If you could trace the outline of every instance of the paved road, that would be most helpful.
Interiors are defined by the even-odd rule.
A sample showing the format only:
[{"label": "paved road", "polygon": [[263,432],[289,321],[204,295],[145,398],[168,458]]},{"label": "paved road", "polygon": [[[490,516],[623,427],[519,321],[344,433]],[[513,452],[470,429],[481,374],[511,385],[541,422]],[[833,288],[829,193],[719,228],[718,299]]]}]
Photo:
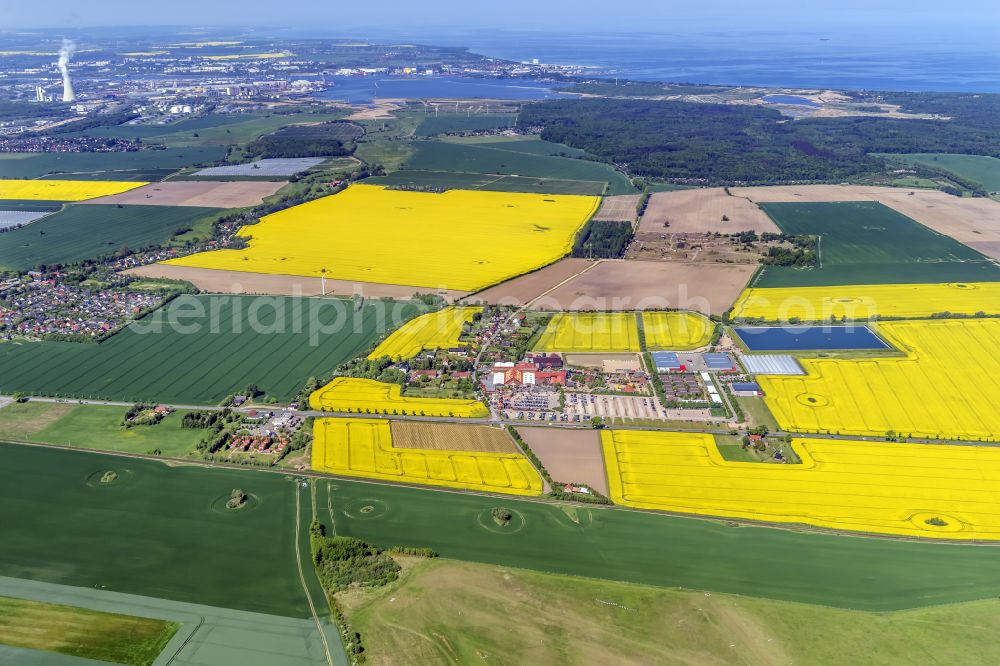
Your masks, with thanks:
[{"label": "paved road", "polygon": [[[439,417],[427,416],[364,414],[310,410],[302,410],[295,413],[307,417],[343,418],[489,425],[514,425],[520,427],[548,427],[570,429],[591,429],[590,424],[576,423],[521,421],[498,417],[484,418]],[[689,428],[673,426],[667,428],[642,425],[613,425],[612,429],[625,430],[687,432],[726,435],[733,431],[729,428],[701,428],[693,425]],[[853,441],[886,441],[881,437],[863,437],[846,435],[795,433],[784,431],[771,432],[770,437],[784,437],[788,435],[805,438]],[[132,402],[66,399],[45,397],[30,397],[31,402],[120,406],[125,407],[132,406]],[[904,442],[912,444],[938,444],[985,447],[1000,447],[1000,442],[984,442],[950,439],[935,440],[912,438]],[[219,411],[225,408],[217,406],[165,404],[175,410],[206,410]],[[257,405],[231,408],[245,414],[251,410],[274,410],[284,408],[279,405]],[[10,396],[0,394],[0,408],[12,401]]]}]

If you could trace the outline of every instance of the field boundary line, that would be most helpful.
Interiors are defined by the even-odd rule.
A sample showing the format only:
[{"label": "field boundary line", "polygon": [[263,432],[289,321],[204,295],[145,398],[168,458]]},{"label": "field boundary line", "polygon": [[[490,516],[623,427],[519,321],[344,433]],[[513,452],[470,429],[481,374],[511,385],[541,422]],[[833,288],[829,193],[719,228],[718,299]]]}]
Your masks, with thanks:
[{"label": "field boundary line", "polygon": [[518,311],[519,312],[530,309],[531,305],[548,294],[596,267],[597,266],[604,262],[604,259],[595,261],[578,273],[571,276],[532,299],[522,306]]}]

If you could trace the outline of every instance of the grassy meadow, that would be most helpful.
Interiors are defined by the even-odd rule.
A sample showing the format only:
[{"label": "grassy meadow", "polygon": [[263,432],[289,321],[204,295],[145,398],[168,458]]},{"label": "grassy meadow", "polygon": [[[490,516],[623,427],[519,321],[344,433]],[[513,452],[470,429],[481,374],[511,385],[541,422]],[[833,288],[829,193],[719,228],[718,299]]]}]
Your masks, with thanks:
[{"label": "grassy meadow", "polygon": [[341,592],[337,597],[362,635],[370,660],[386,666],[486,662],[496,664],[548,663],[553,664],[588,663],[644,664],[659,663],[748,663],[772,666],[787,664],[848,664],[871,663],[905,666],[916,663],[991,663],[1000,659],[1000,646],[983,639],[982,630],[1000,618],[1000,601],[992,600],[890,613],[872,613],[730,595],[676,590],[551,574],[506,567],[437,559],[407,561],[399,581],[379,590]]},{"label": "grassy meadow", "polygon": [[981,184],[984,189],[989,192],[1000,192],[1000,159],[991,156],[940,153],[915,153],[913,154],[883,154],[879,156],[901,164],[912,166],[923,166],[953,174],[961,178]]},{"label": "grassy meadow", "polygon": [[58,653],[70,656],[135,666],[150,666],[179,628],[178,623],[0,596],[0,644]]},{"label": "grassy meadow", "polygon": [[36,178],[49,174],[59,173],[63,179],[132,180],[144,180],[107,172],[162,170],[175,170],[204,163],[212,163],[225,157],[225,148],[221,146],[207,146],[199,145],[179,149],[145,150],[130,152],[84,153],[0,153],[0,178]]}]

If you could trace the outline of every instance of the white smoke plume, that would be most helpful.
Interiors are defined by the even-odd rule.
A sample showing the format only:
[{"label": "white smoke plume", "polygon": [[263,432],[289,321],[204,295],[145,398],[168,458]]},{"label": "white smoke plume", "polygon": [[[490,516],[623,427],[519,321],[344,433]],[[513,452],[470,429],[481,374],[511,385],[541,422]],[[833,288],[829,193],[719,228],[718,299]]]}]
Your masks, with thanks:
[{"label": "white smoke plume", "polygon": [[59,52],[58,67],[62,75],[64,92],[63,93],[63,102],[73,102],[75,98],[68,70],[68,64],[76,50],[76,45],[74,41],[64,38]]}]

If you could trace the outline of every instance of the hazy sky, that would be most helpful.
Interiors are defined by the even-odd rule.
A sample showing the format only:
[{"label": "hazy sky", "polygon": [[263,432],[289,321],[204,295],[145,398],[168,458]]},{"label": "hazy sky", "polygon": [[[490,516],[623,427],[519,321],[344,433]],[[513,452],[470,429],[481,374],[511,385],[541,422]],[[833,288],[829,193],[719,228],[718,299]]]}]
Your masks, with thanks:
[{"label": "hazy sky", "polygon": [[1000,3],[996,0],[964,0],[955,4],[933,0],[839,0],[821,3],[816,0],[717,0],[697,3],[690,0],[634,0],[618,3],[605,0],[451,0],[382,0],[359,2],[348,0],[47,0],[38,3],[25,0],[0,0],[0,28],[50,27],[67,29],[93,26],[152,25],[274,26],[322,36],[373,29],[418,37],[453,28],[518,28],[567,31],[599,29],[654,31],[723,29],[728,30],[837,30],[883,26],[916,31],[961,33],[1000,30]]}]

